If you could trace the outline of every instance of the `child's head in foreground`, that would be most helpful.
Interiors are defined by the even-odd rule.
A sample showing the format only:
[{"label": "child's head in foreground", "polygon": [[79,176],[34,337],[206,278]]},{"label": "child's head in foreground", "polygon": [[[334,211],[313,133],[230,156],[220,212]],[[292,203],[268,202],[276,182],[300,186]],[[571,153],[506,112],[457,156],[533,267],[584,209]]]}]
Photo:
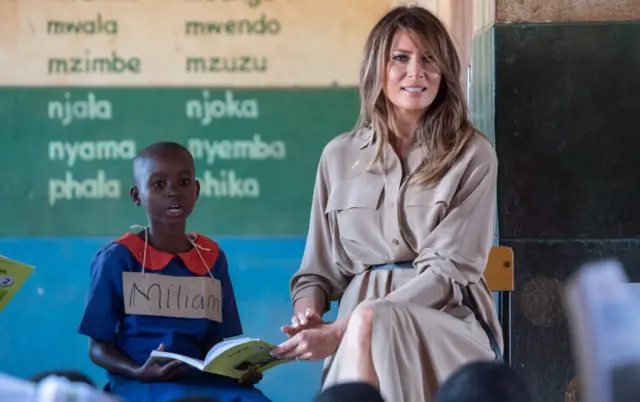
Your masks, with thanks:
[{"label": "child's head in foreground", "polygon": [[38,383],[50,376],[56,376],[65,378],[71,382],[75,382],[82,383],[95,387],[96,385],[89,377],[80,372],[71,370],[53,370],[39,373],[33,376],[29,379],[31,382]]},{"label": "child's head in foreground", "polygon": [[442,385],[436,398],[436,402],[531,402],[531,398],[524,382],[510,366],[489,362],[474,362],[463,366],[454,372]]},{"label": "child's head in foreground", "polygon": [[186,148],[179,144],[171,142],[158,142],[143,148],[134,160],[133,164],[134,184],[130,191],[132,201],[145,209],[150,223],[169,224],[173,223],[184,222],[193,210],[200,191],[199,184],[195,178],[195,165],[192,155]]}]

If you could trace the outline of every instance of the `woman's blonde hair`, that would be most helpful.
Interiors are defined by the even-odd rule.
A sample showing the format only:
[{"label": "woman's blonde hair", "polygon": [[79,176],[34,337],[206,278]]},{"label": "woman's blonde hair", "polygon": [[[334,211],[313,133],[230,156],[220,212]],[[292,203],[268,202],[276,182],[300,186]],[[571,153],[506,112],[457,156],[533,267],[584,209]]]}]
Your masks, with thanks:
[{"label": "woman's blonde hair", "polygon": [[401,30],[406,32],[419,47],[428,51],[441,74],[441,80],[438,92],[433,102],[427,109],[414,135],[417,145],[426,147],[427,154],[411,179],[416,183],[424,185],[436,184],[458,160],[469,142],[477,132],[468,117],[468,111],[461,82],[461,65],[454,43],[443,23],[433,14],[424,8],[416,6],[400,6],[389,11],[373,28],[365,44],[365,53],[360,72],[360,91],[361,105],[359,117],[354,132],[358,132],[363,129],[370,129],[373,135],[372,140],[376,142],[376,153],[373,162],[382,159],[385,143],[388,141],[395,123],[391,105],[383,91],[386,78],[387,66],[390,60],[391,46],[395,33]]}]

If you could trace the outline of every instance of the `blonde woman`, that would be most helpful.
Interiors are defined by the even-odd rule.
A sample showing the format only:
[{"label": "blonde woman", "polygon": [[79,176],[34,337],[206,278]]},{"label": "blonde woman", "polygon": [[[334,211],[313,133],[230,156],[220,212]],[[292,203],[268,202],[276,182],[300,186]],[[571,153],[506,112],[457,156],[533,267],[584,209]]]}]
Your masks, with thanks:
[{"label": "blonde woman", "polygon": [[[501,359],[502,337],[492,297],[483,276],[494,233],[497,161],[492,144],[470,123],[462,87],[460,61],[448,32],[436,16],[421,7],[401,7],[391,10],[374,27],[367,40],[361,72],[361,108],[359,122],[352,132],[340,135],[328,144],[321,155],[314,191],[308,237],[302,264],[290,283],[295,312],[291,324],[282,328],[291,337],[274,350],[274,354],[304,360],[325,359],[324,387],[340,382],[364,381],[378,388],[388,402],[431,402],[440,383],[457,368],[468,361]],[[326,323],[321,319],[333,299],[341,301],[336,322]]]}]

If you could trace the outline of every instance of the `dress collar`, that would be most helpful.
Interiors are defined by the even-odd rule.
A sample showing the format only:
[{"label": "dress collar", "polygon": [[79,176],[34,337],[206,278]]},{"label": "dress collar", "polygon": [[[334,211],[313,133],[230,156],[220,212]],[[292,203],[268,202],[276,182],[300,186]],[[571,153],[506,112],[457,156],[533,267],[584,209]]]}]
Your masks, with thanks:
[{"label": "dress collar", "polygon": [[[194,247],[190,250],[184,253],[174,254],[158,250],[147,244],[146,249],[145,269],[156,271],[164,269],[175,257],[179,257],[190,271],[196,275],[203,275],[212,269],[219,255],[219,247],[217,243],[203,235],[195,234],[188,235],[199,248]],[[113,242],[124,245],[132,254],[141,265],[144,257],[145,241],[136,234],[132,233],[127,233]],[[203,262],[203,258],[206,265]]]}]

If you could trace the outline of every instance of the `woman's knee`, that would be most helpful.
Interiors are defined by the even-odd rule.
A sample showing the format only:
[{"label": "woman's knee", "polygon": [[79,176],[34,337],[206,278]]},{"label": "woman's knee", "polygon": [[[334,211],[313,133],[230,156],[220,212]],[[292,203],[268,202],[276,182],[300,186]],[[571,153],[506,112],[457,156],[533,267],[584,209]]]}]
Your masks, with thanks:
[{"label": "woman's knee", "polygon": [[388,302],[380,300],[373,301],[365,301],[359,304],[357,308],[353,312],[349,320],[347,328],[347,333],[350,333],[352,337],[356,337],[359,342],[371,342],[373,327],[379,309],[384,308]]}]

